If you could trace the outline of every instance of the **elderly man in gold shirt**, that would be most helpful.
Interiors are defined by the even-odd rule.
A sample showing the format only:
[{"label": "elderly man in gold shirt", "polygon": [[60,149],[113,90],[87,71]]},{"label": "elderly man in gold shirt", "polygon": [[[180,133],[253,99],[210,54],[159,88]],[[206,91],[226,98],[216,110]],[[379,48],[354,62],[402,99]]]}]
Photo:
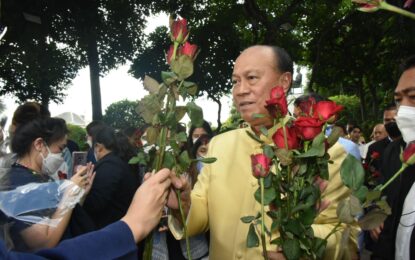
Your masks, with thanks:
[{"label": "elderly man in gold shirt", "polygon": [[[261,146],[246,134],[246,129],[238,129],[217,136],[211,140],[207,156],[217,158],[217,162],[204,166],[196,184],[190,193],[190,187],[185,180],[173,180],[175,184],[183,190],[182,197],[187,218],[189,236],[210,230],[210,249],[209,258],[214,260],[243,259],[262,259],[262,253],[261,248],[246,248],[246,239],[249,227],[240,220],[241,216],[256,215],[261,206],[255,200],[253,195],[258,187],[258,180],[252,176],[250,155],[259,150]],[[232,78],[234,104],[244,120],[250,125],[250,131],[258,130],[262,126],[271,126],[272,122],[270,117],[253,117],[254,113],[268,115],[265,105],[265,100],[269,99],[271,89],[278,85],[283,87],[286,92],[290,89],[292,81],[293,64],[290,57],[283,49],[273,46],[253,46],[243,51],[235,62]],[[331,202],[330,206],[322,212],[315,221],[313,228],[316,236],[323,238],[328,234],[338,222],[336,214],[336,208],[339,201],[348,196],[349,191],[342,183],[339,172],[340,166],[347,153],[338,142],[328,151],[334,163],[329,165],[329,171],[330,175],[327,189],[323,192],[323,198]],[[338,259],[343,246],[349,244],[349,250],[356,250],[355,236],[358,228],[354,227],[352,235],[347,243],[341,243],[342,230],[329,237],[324,259]],[[174,217],[170,217],[169,222],[172,233],[178,239],[182,238],[182,230],[179,221]],[[276,252],[269,254],[272,259],[283,259],[283,255],[277,252],[275,245],[267,245]],[[177,208],[177,198],[172,195],[168,204],[172,209]],[[263,140],[270,143],[272,140]]]}]

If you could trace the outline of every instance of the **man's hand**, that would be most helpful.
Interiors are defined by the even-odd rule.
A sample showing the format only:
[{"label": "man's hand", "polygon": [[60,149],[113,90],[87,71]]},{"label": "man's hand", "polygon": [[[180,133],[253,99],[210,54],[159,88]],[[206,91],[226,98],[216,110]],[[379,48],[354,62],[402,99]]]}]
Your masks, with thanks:
[{"label": "man's hand", "polygon": [[379,236],[383,229],[384,225],[383,222],[380,226],[371,230],[370,231],[370,235],[372,239],[372,240],[377,241],[379,238]]},{"label": "man's hand", "polygon": [[191,187],[190,183],[186,177],[184,176],[177,177],[174,172],[171,172],[170,178],[173,187],[175,188],[170,190],[169,198],[168,196],[167,206],[171,209],[172,209],[172,213],[177,219],[181,221],[180,213],[178,209],[179,209],[178,200],[177,195],[175,189],[180,190],[181,192],[181,198],[182,206],[184,213],[185,217],[187,217],[190,208],[191,200],[190,195],[191,191]]},{"label": "man's hand", "polygon": [[136,192],[126,215],[121,220],[125,222],[131,229],[136,242],[140,241],[148,235],[159,222],[163,212],[164,207],[166,203],[169,192],[169,189],[171,185],[170,174],[170,170],[166,169],[162,169],[157,173],[151,176],[147,176],[145,180]]}]

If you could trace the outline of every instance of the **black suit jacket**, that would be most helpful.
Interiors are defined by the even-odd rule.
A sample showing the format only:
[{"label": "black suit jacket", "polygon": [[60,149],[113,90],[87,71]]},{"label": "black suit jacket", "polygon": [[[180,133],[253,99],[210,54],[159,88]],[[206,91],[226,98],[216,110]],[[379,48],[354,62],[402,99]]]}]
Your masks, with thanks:
[{"label": "black suit jacket", "polygon": [[379,153],[381,157],[378,158],[373,160],[372,164],[375,168],[375,169],[379,171],[381,167],[382,159],[383,161],[382,155],[383,155],[385,150],[387,147],[391,142],[388,137],[385,138],[372,144],[368,147],[368,151],[366,157],[366,161],[368,161],[371,159],[371,155],[375,152],[377,152]]},{"label": "black suit jacket", "polygon": [[96,174],[95,179],[90,192],[87,196],[83,206],[94,222],[97,228],[101,228],[122,218],[126,213],[138,186],[137,179],[131,171],[131,169],[127,163],[113,153],[109,153],[98,161],[95,167]]},{"label": "black suit jacket", "polygon": [[[387,200],[392,209],[392,214],[388,216],[384,223],[384,227],[379,237],[378,242],[374,245],[372,259],[394,259],[395,253],[395,244],[396,234],[402,212],[405,199],[415,180],[415,164],[405,169],[400,176],[385,189],[384,193],[387,197]],[[398,140],[391,143],[384,152],[384,158],[388,158],[388,160],[384,160],[382,166],[382,173],[386,182],[393,174],[399,170],[402,164],[400,158],[401,147],[405,147],[405,143],[401,140]],[[415,259],[415,245],[411,249],[411,259]],[[410,239],[413,243],[415,237],[413,233]]]}]

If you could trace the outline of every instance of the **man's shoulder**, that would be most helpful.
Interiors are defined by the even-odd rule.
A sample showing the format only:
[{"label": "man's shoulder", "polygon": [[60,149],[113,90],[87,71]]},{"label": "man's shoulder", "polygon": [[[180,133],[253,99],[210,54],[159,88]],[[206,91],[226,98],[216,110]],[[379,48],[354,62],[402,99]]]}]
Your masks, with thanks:
[{"label": "man's shoulder", "polygon": [[240,128],[232,130],[222,133],[221,133],[215,136],[212,140],[219,141],[229,140],[231,137],[231,139],[243,137],[247,136],[249,135],[245,132],[249,131],[248,128]]}]

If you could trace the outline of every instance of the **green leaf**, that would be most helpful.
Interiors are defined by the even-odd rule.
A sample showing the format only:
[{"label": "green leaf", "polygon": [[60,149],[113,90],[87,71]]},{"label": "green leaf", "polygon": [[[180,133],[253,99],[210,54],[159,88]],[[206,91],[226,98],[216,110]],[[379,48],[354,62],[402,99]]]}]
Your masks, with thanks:
[{"label": "green leaf", "polygon": [[366,202],[369,203],[373,201],[378,200],[381,196],[381,191],[377,190],[374,190],[367,192],[366,198]]},{"label": "green leaf", "polygon": [[187,108],[187,112],[191,121],[192,125],[196,127],[201,127],[203,124],[203,113],[202,109],[193,102],[189,102],[186,106]]},{"label": "green leaf", "polygon": [[247,236],[247,247],[249,248],[258,247],[259,245],[259,239],[257,234],[253,223],[251,223],[249,227],[248,235]]},{"label": "green leaf", "polygon": [[378,227],[384,222],[388,215],[382,210],[377,208],[376,208],[365,214],[362,218],[359,219],[358,223],[360,227],[364,230],[371,230]]},{"label": "green leaf", "polygon": [[272,184],[272,180],[273,174],[271,173],[267,175],[264,179],[264,188],[268,189],[269,188],[270,188]]},{"label": "green leaf", "polygon": [[316,255],[316,259],[323,259],[323,258],[327,244],[327,240],[316,237],[315,237],[313,242],[313,250]]},{"label": "green leaf", "polygon": [[284,226],[285,231],[290,232],[297,236],[300,236],[304,231],[304,229],[299,221],[295,219],[290,219]]},{"label": "green leaf", "polygon": [[[302,154],[297,155],[294,157],[299,158],[304,158],[315,157],[320,156],[321,152],[321,149],[320,149],[316,147],[311,147],[308,151]],[[323,148],[324,150],[324,147]]]},{"label": "green leaf", "polygon": [[209,164],[213,163],[217,161],[217,158],[211,157],[207,157],[203,158],[199,158],[195,160],[200,161],[204,163]]},{"label": "green leaf", "polygon": [[391,209],[386,200],[379,200],[381,201],[377,201],[376,204],[384,213],[385,211],[385,214],[390,215],[391,213]]},{"label": "green leaf", "polygon": [[315,146],[320,147],[323,143],[324,145],[325,136],[323,132],[322,132],[316,136],[313,140],[312,143],[312,147],[317,147]]},{"label": "green leaf", "polygon": [[342,223],[350,224],[354,222],[354,217],[352,214],[351,209],[350,198],[342,200],[342,201],[338,204],[336,212],[339,219]]},{"label": "green leaf", "polygon": [[174,155],[170,152],[166,151],[164,154],[163,167],[164,168],[172,169],[174,167],[175,163],[175,159]]},{"label": "green leaf", "polygon": [[365,173],[361,163],[360,160],[356,159],[353,155],[349,154],[348,154],[346,158],[342,161],[340,172],[343,183],[348,187],[353,190],[359,190],[362,185],[363,185]]},{"label": "green leaf", "polygon": [[274,156],[274,151],[272,147],[268,145],[264,145],[263,148],[264,153],[267,157],[272,159]]},{"label": "green leaf", "polygon": [[173,60],[172,59],[171,65],[172,71],[177,75],[179,80],[183,80],[187,78],[193,74],[193,62],[191,58],[186,55],[183,55],[178,58],[179,59]]},{"label": "green leaf", "polygon": [[136,157],[133,157],[130,159],[128,163],[131,164],[138,164],[140,162],[140,158],[138,156],[134,156]]},{"label": "green leaf", "polygon": [[175,115],[176,113],[175,117],[177,122],[179,122],[185,115],[187,111],[187,108],[183,106],[177,106],[175,109]]},{"label": "green leaf", "polygon": [[149,159],[147,154],[143,152],[140,152],[136,155],[138,156],[133,157],[129,160],[129,164],[139,164],[137,163],[143,164],[147,164],[148,160]]},{"label": "green leaf", "polygon": [[159,129],[152,127],[148,127],[146,131],[146,138],[147,142],[149,145],[156,144],[159,134]]},{"label": "green leaf", "polygon": [[350,197],[350,202],[351,214],[356,217],[363,213],[363,209],[361,205],[360,200],[356,197],[352,195]]},{"label": "green leaf", "polygon": [[195,96],[197,92],[198,88],[198,86],[193,82],[185,81],[184,80],[183,85],[186,89],[187,93],[192,96]]},{"label": "green leaf", "polygon": [[177,75],[173,72],[167,71],[168,72],[164,71],[163,71],[162,70],[161,75],[163,81],[166,85],[170,85],[174,82],[178,80],[178,79]]},{"label": "green leaf", "polygon": [[138,100],[138,105],[136,109],[136,112],[143,118],[146,123],[151,124],[153,121],[155,115],[160,112],[163,105],[163,102],[159,100],[157,96],[155,94],[151,94],[146,96],[139,101]]},{"label": "green leaf", "polygon": [[303,224],[303,225],[308,226],[312,225],[316,216],[317,216],[317,212],[315,208],[314,207],[310,207],[306,209],[305,209],[301,215],[301,217],[300,219]]},{"label": "green leaf", "polygon": [[241,221],[244,223],[251,223],[254,219],[255,221],[255,217],[253,216],[245,216],[241,218]]},{"label": "green leaf", "polygon": [[360,188],[360,189],[353,191],[353,193],[352,194],[359,199],[362,204],[365,200],[368,193],[368,188],[366,186],[362,185]]},{"label": "green leaf", "polygon": [[[272,186],[271,188],[265,189],[264,190],[264,205],[268,205],[269,204],[277,197],[277,194],[274,188]],[[260,187],[259,187],[254,194],[255,199],[259,202],[261,202],[261,198]]]},{"label": "green leaf", "polygon": [[185,132],[179,132],[176,136],[176,138],[175,138],[177,142],[187,142],[187,137]]},{"label": "green leaf", "polygon": [[188,152],[186,150],[181,153],[180,153],[179,157],[179,161],[180,165],[182,168],[183,169],[188,169],[190,166],[192,161],[189,156]]},{"label": "green leaf", "polygon": [[160,89],[160,85],[156,80],[149,76],[145,75],[145,77],[143,81],[144,88],[152,94],[157,93],[158,93],[159,89]]},{"label": "green leaf", "polygon": [[300,244],[298,240],[290,239],[286,239],[288,240],[283,241],[282,247],[283,251],[284,254],[287,259],[288,260],[296,260],[300,258],[301,254]]},{"label": "green leaf", "polygon": [[275,189],[272,187],[268,189],[264,189],[264,204],[267,205],[271,203],[276,197],[277,195]]}]

